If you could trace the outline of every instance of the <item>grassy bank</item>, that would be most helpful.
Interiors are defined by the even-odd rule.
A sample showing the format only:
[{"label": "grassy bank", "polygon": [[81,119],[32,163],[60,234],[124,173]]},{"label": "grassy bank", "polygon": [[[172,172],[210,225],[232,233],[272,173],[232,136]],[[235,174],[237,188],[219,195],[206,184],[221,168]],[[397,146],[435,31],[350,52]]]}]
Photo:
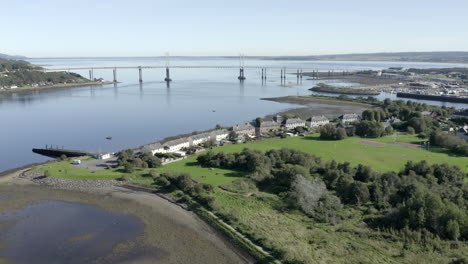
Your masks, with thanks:
[{"label": "grassy bank", "polygon": [[[192,177],[216,187],[213,194],[216,199],[214,212],[233,227],[254,242],[260,245],[277,258],[286,263],[445,263],[464,255],[468,247],[467,242],[435,241],[434,247],[427,248],[417,243],[405,242],[398,233],[380,231],[368,227],[364,222],[370,217],[377,217],[370,206],[362,205],[358,210],[347,207],[347,214],[342,221],[334,225],[316,222],[299,211],[286,208],[283,200],[277,195],[260,191],[252,194],[238,194],[225,191],[217,187],[222,184],[228,183],[246,175],[242,171],[214,168],[206,168],[198,165],[195,156],[166,165],[156,170],[161,173],[167,171],[191,173]],[[446,163],[459,166],[463,171],[468,172],[468,158],[448,155],[443,149],[434,148],[430,151],[394,144],[395,142],[420,143],[419,139],[413,135],[401,134],[375,139],[367,140],[386,144],[382,146],[365,145],[358,142],[364,139],[355,137],[339,141],[322,141],[316,134],[303,137],[298,137],[234,145],[228,145],[212,149],[216,152],[221,151],[228,153],[238,152],[247,147],[264,151],[272,149],[291,148],[314,154],[326,160],[349,161],[352,165],[365,164],[381,172],[390,171],[399,171],[408,160],[418,161],[425,160],[429,163]],[[71,173],[69,162],[57,162],[43,166],[41,170],[48,169],[52,176],[58,177],[96,179],[100,177],[117,178],[124,174],[119,168],[92,173],[78,169]],[[215,219],[209,212],[203,209],[198,215],[228,237],[234,243],[255,255],[255,248],[235,238],[235,233]],[[148,171],[140,170],[131,176],[131,181],[146,184],[153,184],[153,179],[145,175]]]}]

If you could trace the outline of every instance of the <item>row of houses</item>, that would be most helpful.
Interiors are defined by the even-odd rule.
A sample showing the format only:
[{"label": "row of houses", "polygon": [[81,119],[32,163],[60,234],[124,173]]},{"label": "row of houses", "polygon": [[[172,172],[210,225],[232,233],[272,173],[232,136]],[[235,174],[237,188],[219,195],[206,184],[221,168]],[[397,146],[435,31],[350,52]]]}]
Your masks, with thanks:
[{"label": "row of houses", "polygon": [[[279,131],[280,130],[291,130],[300,127],[317,128],[327,124],[330,122],[328,118],[322,115],[320,116],[313,116],[305,120],[298,118],[291,118],[287,119],[277,114],[271,121],[264,121],[257,127],[249,123],[242,125],[238,125],[233,127],[232,129],[237,135],[242,136],[259,136],[266,133]],[[360,115],[353,113],[351,114],[344,114],[339,117],[344,124],[348,124],[360,120]]]},{"label": "row of houses", "polygon": [[157,153],[175,153],[187,148],[197,146],[209,141],[214,142],[219,142],[222,140],[227,138],[229,134],[229,131],[225,129],[221,129],[208,132],[202,133],[172,140],[167,141],[163,143],[158,142],[150,144],[145,145],[141,148],[141,152],[151,152],[153,155]]},{"label": "row of houses", "polygon": [[[276,132],[282,130],[290,130],[300,127],[317,128],[329,123],[329,119],[324,116],[313,116],[305,120],[294,118],[287,119],[281,116],[277,115],[270,121],[264,121],[257,127],[249,123],[233,126],[230,130],[236,133],[239,137],[243,137],[247,136],[251,137],[258,136],[271,132]],[[210,141],[214,143],[218,143],[228,138],[230,131],[225,129],[219,129],[212,131],[198,134],[167,141],[165,142],[158,142],[145,145],[140,148],[140,152],[151,152],[153,155],[157,153],[176,153],[181,152],[181,150],[200,145]],[[360,119],[359,115],[355,114],[345,114],[340,117],[345,124],[353,122]]]}]

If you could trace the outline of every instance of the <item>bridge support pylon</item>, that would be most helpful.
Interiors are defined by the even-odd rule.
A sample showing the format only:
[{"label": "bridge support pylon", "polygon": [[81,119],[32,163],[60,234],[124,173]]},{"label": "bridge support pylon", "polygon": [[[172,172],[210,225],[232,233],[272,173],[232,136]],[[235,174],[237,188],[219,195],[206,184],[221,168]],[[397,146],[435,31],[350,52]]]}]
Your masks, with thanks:
[{"label": "bridge support pylon", "polygon": [[143,82],[142,75],[142,70],[141,66],[138,68],[139,72],[139,82]]},{"label": "bridge support pylon", "polygon": [[94,81],[94,76],[93,69],[90,69],[89,72],[89,79],[92,81]]},{"label": "bridge support pylon", "polygon": [[173,81],[172,80],[170,77],[170,72],[169,67],[166,67],[166,76],[164,80],[167,82]]},{"label": "bridge support pylon", "polygon": [[242,81],[246,79],[246,77],[244,75],[244,68],[240,68],[240,75],[238,77],[239,80]]},{"label": "bridge support pylon", "polygon": [[117,83],[117,69],[114,68],[113,71],[113,82],[116,83]]}]

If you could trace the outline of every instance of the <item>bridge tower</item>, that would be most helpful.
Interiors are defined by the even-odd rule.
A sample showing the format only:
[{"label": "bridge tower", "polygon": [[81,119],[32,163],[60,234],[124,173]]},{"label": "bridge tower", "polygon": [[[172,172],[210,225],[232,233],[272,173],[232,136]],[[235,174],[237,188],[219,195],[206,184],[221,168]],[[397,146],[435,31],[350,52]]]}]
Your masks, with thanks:
[{"label": "bridge tower", "polygon": [[240,69],[240,73],[238,77],[239,80],[242,81],[246,79],[246,77],[244,75],[244,55],[242,54],[239,55]]},{"label": "bridge tower", "polygon": [[172,80],[170,77],[169,62],[170,57],[168,51],[166,54],[166,76],[164,80],[167,82],[173,81]]},{"label": "bridge tower", "polygon": [[117,83],[117,70],[115,67],[113,70],[113,82],[116,83]]},{"label": "bridge tower", "polygon": [[89,79],[92,81],[94,81],[94,74],[93,69],[90,69],[89,72]]},{"label": "bridge tower", "polygon": [[139,73],[139,81],[140,83],[143,82],[142,75],[142,67],[140,66],[138,67]]}]

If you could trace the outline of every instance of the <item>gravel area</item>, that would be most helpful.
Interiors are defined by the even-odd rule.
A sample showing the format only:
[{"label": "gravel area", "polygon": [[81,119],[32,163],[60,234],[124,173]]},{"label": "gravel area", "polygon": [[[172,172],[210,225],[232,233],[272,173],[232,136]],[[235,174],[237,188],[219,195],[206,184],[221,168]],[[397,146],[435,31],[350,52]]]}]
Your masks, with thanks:
[{"label": "gravel area", "polygon": [[35,171],[30,170],[21,174],[20,178],[24,178],[41,185],[51,187],[62,189],[84,191],[90,192],[91,190],[108,188],[115,186],[122,186],[123,182],[116,180],[76,180],[63,178],[49,177],[45,177],[42,173]]}]

